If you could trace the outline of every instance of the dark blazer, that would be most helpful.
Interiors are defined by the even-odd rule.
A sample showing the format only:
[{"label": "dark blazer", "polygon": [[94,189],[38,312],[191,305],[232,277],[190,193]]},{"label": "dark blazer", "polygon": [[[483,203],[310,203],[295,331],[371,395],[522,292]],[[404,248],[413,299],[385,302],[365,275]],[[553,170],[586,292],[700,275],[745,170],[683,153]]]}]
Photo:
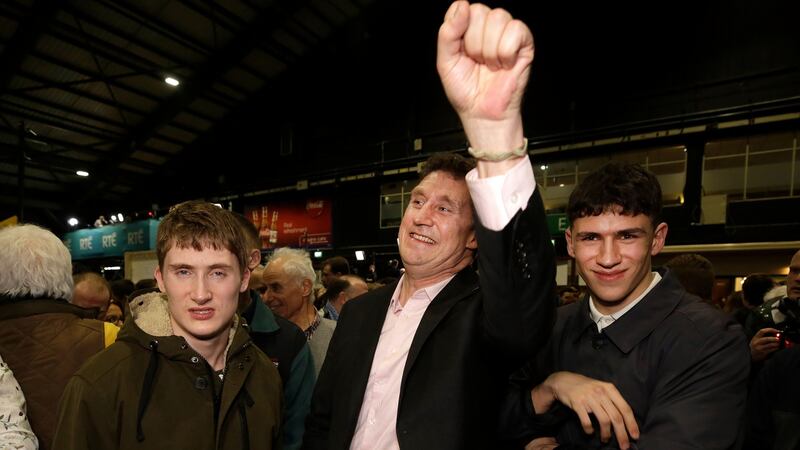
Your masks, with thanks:
[{"label": "dark blazer", "polygon": [[[456,275],[436,297],[425,312],[412,342],[402,378],[396,431],[400,447],[406,449],[441,449],[494,448],[494,424],[508,375],[536,352],[547,338],[553,323],[556,303],[554,293],[555,272],[554,253],[546,227],[541,199],[537,190],[524,211],[519,211],[506,228],[499,232],[487,231],[476,222],[481,280],[471,267]],[[395,283],[352,300],[344,306],[316,386],[303,447],[311,449],[348,449],[354,434],[372,363]],[[496,286],[492,291],[481,290],[480,286],[487,283]],[[497,270],[499,266],[511,267],[510,271]]]}]

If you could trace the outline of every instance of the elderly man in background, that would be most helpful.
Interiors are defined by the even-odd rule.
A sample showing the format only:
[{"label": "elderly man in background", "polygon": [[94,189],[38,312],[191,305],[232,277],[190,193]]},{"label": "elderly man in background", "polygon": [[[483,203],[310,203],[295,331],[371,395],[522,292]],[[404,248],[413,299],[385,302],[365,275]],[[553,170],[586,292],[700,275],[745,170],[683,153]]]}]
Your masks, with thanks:
[{"label": "elderly man in background", "polygon": [[109,283],[99,274],[92,272],[83,272],[73,276],[73,283],[74,285],[72,303],[86,309],[94,309],[97,313],[96,318],[103,320],[109,307],[112,294]]},{"label": "elderly man in background", "polygon": [[263,300],[273,313],[292,322],[303,330],[308,340],[315,368],[315,375],[318,375],[326,355],[329,343],[336,325],[334,321],[320,316],[314,306],[314,294],[313,287],[316,276],[311,260],[307,252],[303,250],[286,248],[280,248],[273,253],[268,261],[263,273],[263,278],[266,288],[263,296]]},{"label": "elderly man in background", "polygon": [[56,424],[58,402],[68,380],[86,360],[112,343],[118,330],[116,326],[96,320],[94,312],[69,303],[73,293],[71,254],[58,237],[46,229],[27,224],[0,230],[0,327],[0,352],[8,365],[14,372],[27,400],[30,423],[40,442],[40,449],[50,449]]}]

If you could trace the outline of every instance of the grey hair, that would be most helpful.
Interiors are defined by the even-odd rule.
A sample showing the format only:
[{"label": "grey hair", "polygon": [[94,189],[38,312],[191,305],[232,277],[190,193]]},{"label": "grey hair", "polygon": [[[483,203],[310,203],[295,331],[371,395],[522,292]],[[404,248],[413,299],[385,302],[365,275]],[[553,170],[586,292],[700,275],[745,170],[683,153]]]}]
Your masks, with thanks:
[{"label": "grey hair", "polygon": [[315,299],[315,293],[313,287],[316,281],[316,273],[313,267],[309,253],[305,250],[283,247],[275,250],[269,258],[267,265],[278,260],[283,261],[283,270],[296,281],[298,285],[302,285],[302,281],[308,279],[312,284],[310,299],[312,303]]},{"label": "grey hair", "polygon": [[64,243],[54,234],[48,230],[32,224],[24,224],[0,229],[0,290],[0,295],[12,297],[37,297],[70,300],[72,296],[73,286],[71,255]]}]

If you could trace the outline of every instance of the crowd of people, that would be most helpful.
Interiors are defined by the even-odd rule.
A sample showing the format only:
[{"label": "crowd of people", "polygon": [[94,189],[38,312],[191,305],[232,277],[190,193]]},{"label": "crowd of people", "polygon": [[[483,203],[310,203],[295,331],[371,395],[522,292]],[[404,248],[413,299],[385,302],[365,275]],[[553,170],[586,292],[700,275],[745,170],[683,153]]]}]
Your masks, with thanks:
[{"label": "crowd of people", "polygon": [[155,448],[241,449],[613,449],[800,449],[799,373],[800,250],[793,256],[784,286],[758,273],[747,278],[736,309],[733,295],[722,309],[710,304],[714,267],[701,255],[681,255],[660,268],[651,263],[664,246],[670,229],[661,217],[662,193],[656,176],[636,164],[611,162],[582,179],[569,198],[566,247],[585,286],[556,287],[554,253],[523,130],[521,105],[534,55],[532,31],[505,11],[457,0],[450,6],[439,32],[437,66],[444,88],[465,130],[472,159],[453,153],[435,154],[425,162],[398,231],[400,262],[395,279],[378,284],[373,270],[365,280],[351,272],[347,260],[338,256],[322,262],[319,277],[306,250],[277,248],[263,264],[258,231],[244,216],[199,200],[175,205],[159,224],[156,242],[157,266],[150,281],[107,281],[97,273],[73,274],[69,251],[52,232],[28,223],[0,229],[0,448],[65,450]]}]

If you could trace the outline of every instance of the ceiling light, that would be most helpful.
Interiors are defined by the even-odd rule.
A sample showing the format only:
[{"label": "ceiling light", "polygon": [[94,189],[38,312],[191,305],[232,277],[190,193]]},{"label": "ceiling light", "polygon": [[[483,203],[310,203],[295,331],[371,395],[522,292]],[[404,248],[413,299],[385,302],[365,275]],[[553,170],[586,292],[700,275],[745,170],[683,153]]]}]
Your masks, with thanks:
[{"label": "ceiling light", "polygon": [[548,169],[548,166],[546,165],[542,165],[541,164],[540,169],[543,171]]},{"label": "ceiling light", "polygon": [[83,177],[87,177],[89,176],[89,172],[82,170],[78,170],[77,172],[76,170],[76,175]]},{"label": "ceiling light", "polygon": [[171,86],[175,87],[179,85],[180,83],[180,81],[175,78],[169,76],[164,79],[165,83],[169,84]]},{"label": "ceiling light", "polygon": [[566,184],[563,183],[559,184],[559,187],[564,187],[565,185]]},{"label": "ceiling light", "polygon": [[123,222],[124,221],[124,217],[120,212],[119,214],[118,212],[117,217],[119,221],[119,222]]},{"label": "ceiling light", "polygon": [[358,250],[360,251],[355,251],[356,260],[359,261],[363,261],[365,260],[365,256],[364,251]]},{"label": "ceiling light", "polygon": [[315,251],[313,255],[314,255],[314,258],[321,258],[323,253],[321,252],[323,251]]},{"label": "ceiling light", "polygon": [[105,266],[104,268],[103,266],[103,271],[117,271],[121,270],[121,266]]},{"label": "ceiling light", "polygon": [[70,219],[69,217],[68,221],[67,221],[69,225],[74,227],[75,226],[79,223],[77,218],[71,217]]}]

